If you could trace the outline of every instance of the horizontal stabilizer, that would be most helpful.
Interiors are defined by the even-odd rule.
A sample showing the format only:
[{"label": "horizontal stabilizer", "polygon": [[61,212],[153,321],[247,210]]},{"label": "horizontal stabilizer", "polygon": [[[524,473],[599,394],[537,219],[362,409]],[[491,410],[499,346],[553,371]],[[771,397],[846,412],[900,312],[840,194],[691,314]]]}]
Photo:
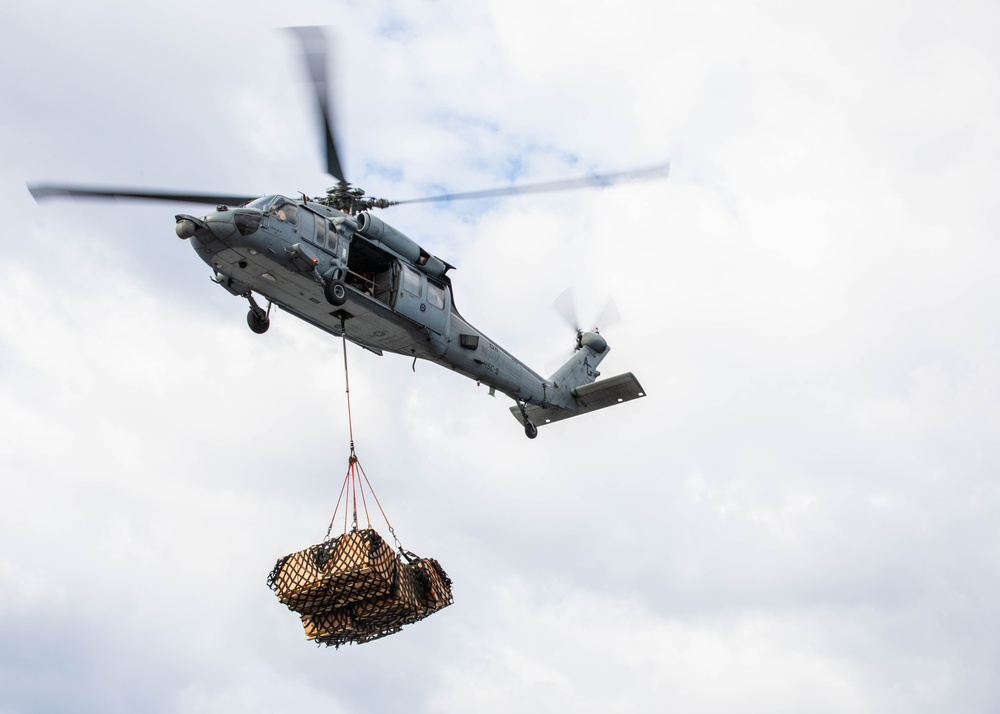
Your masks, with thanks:
[{"label": "horizontal stabilizer", "polygon": [[[578,387],[573,392],[577,406],[575,409],[549,408],[528,404],[525,409],[527,416],[537,427],[636,399],[645,396],[645,392],[632,373],[626,373]],[[510,409],[515,418],[523,424],[523,419],[519,408],[515,406]]]}]

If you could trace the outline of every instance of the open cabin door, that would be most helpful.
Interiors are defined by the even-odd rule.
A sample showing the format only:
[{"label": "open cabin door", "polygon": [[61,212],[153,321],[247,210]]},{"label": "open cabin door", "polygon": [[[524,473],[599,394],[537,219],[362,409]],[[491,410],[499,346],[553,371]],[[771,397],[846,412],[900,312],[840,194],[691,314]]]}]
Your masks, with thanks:
[{"label": "open cabin door", "polygon": [[396,312],[440,334],[446,334],[450,310],[450,295],[446,286],[438,285],[426,276],[403,263],[399,263],[399,277],[394,308]]}]

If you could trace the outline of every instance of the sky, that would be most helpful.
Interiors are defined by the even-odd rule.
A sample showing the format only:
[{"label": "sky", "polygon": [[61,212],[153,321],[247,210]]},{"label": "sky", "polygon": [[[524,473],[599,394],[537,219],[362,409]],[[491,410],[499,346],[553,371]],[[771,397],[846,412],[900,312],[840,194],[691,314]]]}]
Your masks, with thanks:
[{"label": "sky", "polygon": [[[653,3],[648,0],[226,2],[150,4],[105,0],[76,5],[40,0],[6,7],[0,47],[0,197],[4,210],[0,300],[0,713],[371,711],[993,712],[1000,708],[1000,562],[998,217],[994,191],[1000,177],[1000,7],[984,2]],[[455,604],[394,636],[358,647],[316,648],[264,584],[276,558],[322,540],[346,470],[349,445],[341,343],[280,311],[263,337],[246,329],[246,303],[211,284],[208,269],[173,232],[173,215],[205,208],[146,202],[32,201],[25,184],[41,181],[248,194],[321,194],[327,187],[311,100],[287,26],[330,26],[332,92],[346,177],[373,195],[400,199],[671,163],[670,180],[561,194],[387,209],[379,216],[454,266],[455,302],[466,318],[539,372],[551,373],[573,348],[574,335],[550,306],[571,285],[585,322],[612,296],[624,320],[603,332],[612,348],[602,373],[634,372],[647,398],[546,427],[529,442],[501,397],[437,366],[348,347],[356,451],[404,547],[440,561],[454,581]]]}]

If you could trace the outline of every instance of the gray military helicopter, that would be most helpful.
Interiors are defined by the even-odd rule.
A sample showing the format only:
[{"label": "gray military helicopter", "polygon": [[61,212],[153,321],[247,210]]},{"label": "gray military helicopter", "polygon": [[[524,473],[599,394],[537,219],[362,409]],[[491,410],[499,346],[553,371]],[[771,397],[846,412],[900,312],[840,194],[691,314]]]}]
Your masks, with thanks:
[{"label": "gray military helicopter", "polygon": [[465,320],[455,307],[449,263],[429,253],[410,238],[372,214],[373,209],[411,203],[493,197],[611,185],[619,182],[666,178],[670,165],[568,180],[396,201],[366,197],[364,191],[346,182],[333,133],[326,74],[328,64],[325,34],[317,27],[291,28],[301,44],[324,135],[326,170],[338,182],[321,197],[223,195],[41,184],[28,186],[36,199],[61,197],[149,199],[215,205],[215,210],[203,216],[177,214],[175,230],[213,270],[213,280],[230,294],[249,300],[248,326],[257,334],[268,330],[270,309],[274,305],[322,330],[355,343],[379,355],[389,352],[434,362],[487,386],[492,397],[498,389],[516,402],[510,410],[532,440],[540,426],[646,396],[637,379],[630,372],[598,381],[598,366],[611,350],[604,336],[576,325],[575,354],[546,380]]}]

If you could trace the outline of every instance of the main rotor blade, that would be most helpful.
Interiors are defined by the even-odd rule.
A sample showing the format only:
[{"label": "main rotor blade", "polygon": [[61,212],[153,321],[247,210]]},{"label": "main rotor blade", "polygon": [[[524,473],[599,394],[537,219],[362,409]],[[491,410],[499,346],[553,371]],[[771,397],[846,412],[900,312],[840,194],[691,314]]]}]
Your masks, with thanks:
[{"label": "main rotor blade", "polygon": [[258,196],[244,196],[172,192],[152,190],[107,188],[93,188],[52,184],[35,184],[28,186],[29,191],[36,200],[61,197],[106,199],[111,198],[141,199],[218,205],[239,206],[252,200]]},{"label": "main rotor blade", "polygon": [[393,205],[479,198],[486,198],[546,192],[551,192],[596,187],[604,187],[622,183],[666,178],[669,174],[669,162],[647,168],[564,180],[498,188],[397,201],[393,201]]},{"label": "main rotor blade", "polygon": [[346,182],[340,162],[333,130],[333,123],[330,105],[330,91],[327,76],[327,39],[322,29],[314,26],[287,28],[297,36],[302,48],[303,60],[312,85],[319,112],[319,118],[324,133],[326,169],[328,173],[341,182]]}]

